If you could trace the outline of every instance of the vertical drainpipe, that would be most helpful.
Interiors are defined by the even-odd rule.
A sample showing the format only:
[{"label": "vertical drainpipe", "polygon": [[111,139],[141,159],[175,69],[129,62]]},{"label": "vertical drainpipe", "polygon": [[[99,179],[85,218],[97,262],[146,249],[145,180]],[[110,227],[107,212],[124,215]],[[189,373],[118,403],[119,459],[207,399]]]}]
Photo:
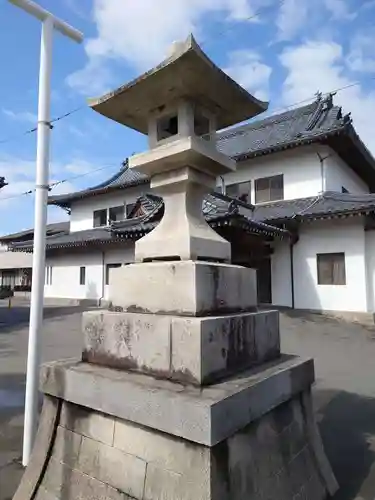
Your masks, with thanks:
[{"label": "vertical drainpipe", "polygon": [[295,241],[290,242],[290,264],[291,284],[291,293],[292,305],[292,309],[296,308],[295,307],[295,299],[294,280],[294,247]]},{"label": "vertical drainpipe", "polygon": [[101,296],[99,299],[99,306],[100,306],[105,297],[105,274],[106,276],[105,269],[105,253],[103,249],[102,254],[102,285]]},{"label": "vertical drainpipe", "polygon": [[292,238],[289,245],[290,251],[289,253],[290,257],[290,265],[291,285],[291,289],[292,309],[296,308],[295,307],[295,292],[294,271],[294,247],[295,245],[298,241],[298,234],[292,234]]},{"label": "vertical drainpipe", "polygon": [[323,157],[317,151],[316,155],[317,154],[320,164],[321,174],[321,191],[323,194],[326,190],[325,179],[324,173],[325,175],[325,170],[324,161],[330,157],[332,155],[328,154],[327,156]]}]

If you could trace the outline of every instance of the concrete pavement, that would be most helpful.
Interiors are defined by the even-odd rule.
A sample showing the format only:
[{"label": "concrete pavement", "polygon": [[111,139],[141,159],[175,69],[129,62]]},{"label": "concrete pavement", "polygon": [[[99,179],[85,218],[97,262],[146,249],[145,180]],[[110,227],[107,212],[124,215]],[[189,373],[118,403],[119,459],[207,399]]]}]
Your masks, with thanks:
[{"label": "concrete pavement", "polygon": [[[315,357],[317,381],[314,393],[317,412],[326,451],[341,487],[334,500],[375,500],[375,329],[367,328],[310,314],[284,313],[281,315],[282,351]],[[5,323],[3,311],[0,306],[0,500],[10,500],[22,474],[22,468],[19,464],[22,444],[23,404],[27,346],[27,325],[23,322],[28,311],[19,311],[19,320],[9,318]],[[55,308],[48,312],[42,335],[43,361],[79,356],[81,349],[81,313],[75,308]]]}]

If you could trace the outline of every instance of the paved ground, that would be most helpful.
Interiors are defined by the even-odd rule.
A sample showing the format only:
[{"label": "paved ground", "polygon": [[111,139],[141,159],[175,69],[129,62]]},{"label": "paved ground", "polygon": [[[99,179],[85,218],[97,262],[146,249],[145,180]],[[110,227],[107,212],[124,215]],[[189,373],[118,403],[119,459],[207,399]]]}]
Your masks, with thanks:
[{"label": "paved ground", "polygon": [[[341,487],[334,500],[375,500],[375,330],[332,320],[316,315],[282,314],[281,316],[282,347],[284,351],[315,358],[317,382],[314,392],[317,414],[326,450]],[[25,304],[11,311],[1,306],[0,300],[0,500],[10,500],[22,474],[22,469],[19,464],[22,436],[22,410],[24,394],[24,376],[26,363],[28,310]],[[80,352],[80,312],[75,308],[48,308],[43,333],[43,361],[77,356]]]}]

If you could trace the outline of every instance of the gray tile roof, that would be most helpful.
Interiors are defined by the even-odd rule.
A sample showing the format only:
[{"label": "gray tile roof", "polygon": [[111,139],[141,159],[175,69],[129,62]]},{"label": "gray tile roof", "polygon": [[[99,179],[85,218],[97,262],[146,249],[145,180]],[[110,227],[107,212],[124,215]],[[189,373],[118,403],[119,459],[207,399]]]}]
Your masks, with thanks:
[{"label": "gray tile roof", "polygon": [[246,125],[233,128],[218,134],[218,149],[229,156],[239,160],[280,149],[300,143],[316,140],[328,134],[332,134],[341,130],[350,123],[349,115],[343,116],[340,107],[333,105],[332,95],[325,99],[319,99],[310,104],[279,114],[273,115],[261,120],[256,120]]},{"label": "gray tile roof", "polygon": [[[31,239],[34,233],[34,229],[32,228],[30,229],[2,236],[0,236],[0,241],[5,243],[19,239]],[[63,233],[69,231],[69,227],[70,225],[69,221],[65,221],[67,222],[53,223],[47,225],[46,234],[47,236],[59,233]]]},{"label": "gray tile roof", "polygon": [[68,207],[73,201],[110,192],[114,190],[123,189],[148,183],[148,177],[133,169],[129,169],[126,161],[120,170],[109,179],[93,187],[83,190],[64,195],[52,196],[49,197],[49,204],[57,205],[63,207]]},{"label": "gray tile roof", "polygon": [[[327,143],[375,192],[375,160],[355,131],[349,114],[343,115],[341,107],[333,105],[333,95],[329,95],[324,98],[318,97],[314,102],[286,112],[270,116],[262,120],[253,120],[248,124],[231,128],[218,134],[217,148],[223,153],[239,161],[301,145],[317,142]],[[53,196],[49,197],[49,203],[65,207],[69,206],[72,201],[105,193],[112,190],[123,189],[134,186],[148,183],[147,176],[129,168],[126,160],[120,171],[106,181],[94,187],[67,195]]]},{"label": "gray tile roof", "polygon": [[[82,247],[94,244],[116,244],[125,243],[128,239],[135,240],[152,230],[161,220],[164,210],[164,202],[161,198],[152,194],[140,196],[136,205],[141,206],[143,215],[112,223],[110,227],[104,227],[74,232],[66,232],[51,236],[46,238],[46,249],[50,250],[59,248]],[[289,232],[272,226],[260,221],[252,220],[251,216],[253,207],[237,200],[217,193],[206,195],[202,208],[203,213],[208,223],[214,228],[224,224],[235,225],[246,232],[259,234],[266,238],[278,238],[289,237]],[[26,241],[13,243],[11,247],[14,251],[33,251],[33,240]]]},{"label": "gray tile roof", "polygon": [[[224,223],[234,224],[241,228],[246,232],[260,234],[266,237],[278,238],[289,237],[288,232],[269,225],[261,221],[253,220],[252,215],[253,206],[247,204],[233,198],[216,193],[212,193],[207,195],[203,201],[202,210],[206,220],[214,229]],[[162,198],[152,195],[145,195],[140,198],[138,202],[142,205],[144,215],[136,218],[112,223],[111,229],[116,234],[123,238],[135,239],[150,231],[157,225],[161,218],[164,208],[164,204]]]},{"label": "gray tile roof", "polygon": [[272,223],[294,220],[320,219],[335,216],[360,215],[375,212],[375,194],[365,194],[361,195],[332,192],[326,192],[315,197],[310,197],[291,200],[286,200],[258,205],[255,208],[253,217],[256,221],[260,221]]},{"label": "gray tile roof", "polygon": [[[67,232],[54,235],[46,238],[46,246],[47,250],[71,247],[83,247],[91,244],[106,243],[121,243],[121,240],[114,234],[113,234],[109,228],[96,228],[92,229],[74,232]],[[12,250],[21,251],[32,251],[33,247],[33,241],[31,240],[21,242],[16,242],[11,245]]]}]

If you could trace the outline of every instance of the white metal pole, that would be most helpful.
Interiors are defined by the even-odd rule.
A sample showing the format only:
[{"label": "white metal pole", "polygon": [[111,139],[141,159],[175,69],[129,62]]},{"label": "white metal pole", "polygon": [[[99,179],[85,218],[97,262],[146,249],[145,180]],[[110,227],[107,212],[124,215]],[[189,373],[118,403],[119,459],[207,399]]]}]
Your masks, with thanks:
[{"label": "white metal pole", "polygon": [[50,105],[50,84],[51,74],[53,33],[54,27],[53,18],[48,17],[43,21],[42,29],[39,82],[38,131],[36,171],[35,211],[34,244],[31,300],[27,368],[25,407],[23,462],[24,467],[28,464],[37,430],[38,408],[38,388],[40,357],[40,336],[43,319],[43,306],[45,271],[45,247],[49,169]]},{"label": "white metal pole", "polygon": [[43,319],[43,308],[45,269],[45,247],[49,173],[50,104],[50,86],[52,59],[52,46],[54,29],[77,42],[82,42],[83,34],[65,22],[55,17],[49,12],[31,0],[8,0],[43,22],[42,31],[39,82],[38,125],[36,172],[36,183],[33,262],[28,351],[26,386],[24,432],[23,455],[23,465],[27,466],[32,450],[37,429],[38,413],[38,387],[40,356],[40,337]]}]

